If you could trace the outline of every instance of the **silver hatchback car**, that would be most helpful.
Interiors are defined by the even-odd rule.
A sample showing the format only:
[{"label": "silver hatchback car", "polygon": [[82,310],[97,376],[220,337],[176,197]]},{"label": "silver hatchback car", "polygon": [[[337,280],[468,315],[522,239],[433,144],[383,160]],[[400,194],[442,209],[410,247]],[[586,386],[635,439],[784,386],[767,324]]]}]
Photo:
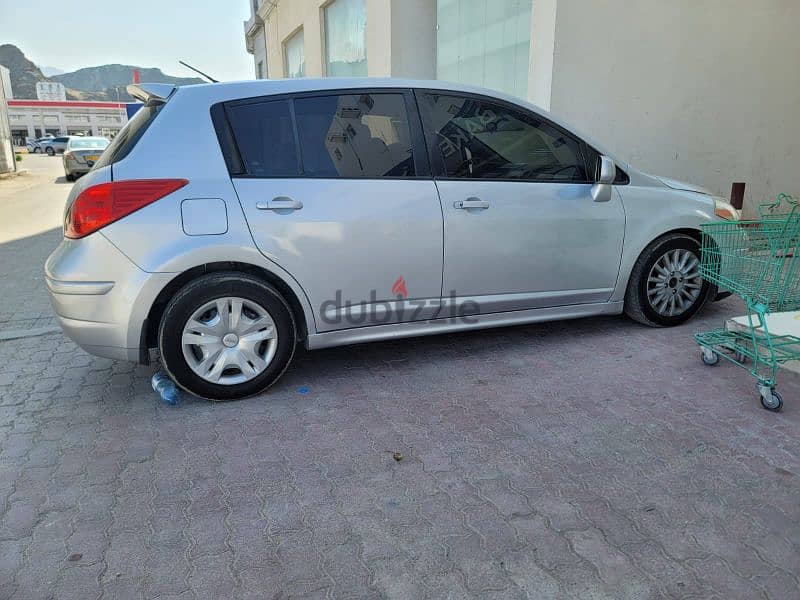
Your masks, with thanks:
[{"label": "silver hatchback car", "polygon": [[298,341],[310,349],[402,337],[625,312],[634,319],[650,326],[674,326],[693,316],[715,292],[699,275],[699,224],[737,216],[730,204],[696,187],[641,173],[538,107],[488,90],[440,82],[370,79],[294,79],[174,87],[163,84],[129,85],[129,91],[145,103],[71,192],[65,213],[64,240],[48,259],[45,270],[54,309],[65,332],[90,354],[147,363],[156,347],[164,367],[183,389],[209,399],[232,399],[259,393],[277,380],[289,364]]}]

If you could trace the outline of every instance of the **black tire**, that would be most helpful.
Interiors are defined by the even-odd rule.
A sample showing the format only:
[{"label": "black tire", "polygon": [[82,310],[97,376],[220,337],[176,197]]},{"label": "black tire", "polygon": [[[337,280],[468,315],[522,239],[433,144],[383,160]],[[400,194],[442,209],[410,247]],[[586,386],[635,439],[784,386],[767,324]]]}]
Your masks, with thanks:
[{"label": "black tire", "polygon": [[53,156],[55,155],[55,151],[53,148],[49,147],[46,150],[47,155],[52,157]]},{"label": "black tire", "polygon": [[75,175],[74,175],[70,173],[66,173],[65,175],[65,179],[70,182],[75,181],[76,178]]},{"label": "black tire", "polygon": [[[166,307],[159,325],[158,341],[162,364],[168,373],[180,387],[195,395],[212,400],[233,400],[260,393],[276,382],[287,368],[294,354],[297,328],[289,305],[277,290],[263,281],[251,275],[235,272],[218,272],[205,275],[189,283],[178,291]],[[236,296],[254,301],[267,310],[275,323],[278,335],[278,345],[274,357],[265,370],[253,379],[237,384],[229,385],[217,384],[204,380],[191,369],[184,358],[181,341],[184,326],[195,310],[207,302],[225,296]]]},{"label": "black tire", "polygon": [[647,326],[656,327],[665,327],[674,326],[684,323],[698,312],[704,305],[708,299],[712,287],[707,281],[703,280],[701,291],[693,305],[679,315],[669,316],[659,314],[651,305],[647,295],[647,278],[653,266],[666,252],[677,249],[686,249],[692,251],[700,260],[700,245],[696,239],[688,235],[677,233],[670,233],[659,238],[646,247],[635,263],[630,276],[624,304],[624,311],[632,319]]},{"label": "black tire", "polygon": [[773,389],[771,393],[772,397],[770,401],[765,401],[764,397],[760,395],[760,401],[763,408],[769,411],[774,412],[780,412],[783,407],[783,399],[780,393]]},{"label": "black tire", "polygon": [[41,149],[37,147],[36,146],[33,150],[33,153],[36,154],[41,152]]}]

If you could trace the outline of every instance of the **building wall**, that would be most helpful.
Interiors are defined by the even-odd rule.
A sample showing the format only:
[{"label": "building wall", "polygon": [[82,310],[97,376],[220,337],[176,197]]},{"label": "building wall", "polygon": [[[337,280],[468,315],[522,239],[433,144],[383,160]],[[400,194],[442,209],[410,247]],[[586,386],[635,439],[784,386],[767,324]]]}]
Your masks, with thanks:
[{"label": "building wall", "polygon": [[61,135],[82,133],[97,136],[106,135],[111,138],[127,123],[127,115],[124,104],[108,103],[107,107],[101,106],[106,103],[93,102],[87,103],[75,103],[68,101],[51,105],[39,105],[36,100],[17,100],[9,101],[8,113],[10,126],[15,140],[24,144],[24,137],[38,137],[46,133]]},{"label": "building wall", "polygon": [[[594,137],[618,155],[644,170],[696,183],[727,196],[733,181],[747,182],[746,204],[753,205],[785,191],[800,196],[800,69],[797,62],[800,57],[800,3],[796,0],[638,0],[634,3],[623,0],[557,0],[550,109]],[[536,59],[546,62],[546,50],[533,57],[532,69],[536,70]],[[541,88],[535,101],[547,100]],[[534,0],[534,23],[536,18],[538,0]]]},{"label": "building wall", "polygon": [[16,170],[15,156],[13,150],[6,100],[11,97],[11,90],[10,83],[9,72],[7,68],[0,66],[0,174],[10,172]]},{"label": "building wall", "polygon": [[[435,78],[435,42],[436,0],[365,0],[367,63],[368,75],[372,77],[402,77]],[[305,76],[310,77],[324,77],[324,8],[330,0],[279,0],[274,8],[267,13],[267,4],[262,4],[260,12],[264,18],[267,43],[267,55],[270,78],[286,77],[284,59],[284,44],[299,28],[303,28],[304,38]]]},{"label": "building wall", "polygon": [[[253,37],[254,76],[256,78],[267,78],[269,75],[266,39],[264,29],[261,27]],[[259,74],[259,62],[262,66],[261,74]]]}]

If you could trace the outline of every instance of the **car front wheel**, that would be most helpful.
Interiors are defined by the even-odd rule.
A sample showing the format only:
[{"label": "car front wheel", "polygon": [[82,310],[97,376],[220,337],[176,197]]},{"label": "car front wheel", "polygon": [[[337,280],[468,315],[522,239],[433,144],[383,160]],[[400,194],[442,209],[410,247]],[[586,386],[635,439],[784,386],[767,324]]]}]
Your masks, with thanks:
[{"label": "car front wheel", "polygon": [[655,240],[644,250],[633,267],[625,298],[625,313],[631,318],[648,326],[661,327],[678,325],[690,319],[708,301],[711,285],[700,276],[700,246],[697,240],[686,234],[672,233]]},{"label": "car front wheel", "polygon": [[49,147],[46,150],[46,154],[47,152],[48,156],[53,156],[55,155],[55,151],[53,148]]},{"label": "car front wheel", "polygon": [[218,272],[203,276],[189,283],[174,296],[166,308],[160,324],[158,339],[162,363],[167,371],[181,387],[198,396],[214,400],[231,400],[257,394],[275,383],[288,366],[294,353],[296,341],[296,326],[289,305],[275,288],[253,276],[232,272]]}]

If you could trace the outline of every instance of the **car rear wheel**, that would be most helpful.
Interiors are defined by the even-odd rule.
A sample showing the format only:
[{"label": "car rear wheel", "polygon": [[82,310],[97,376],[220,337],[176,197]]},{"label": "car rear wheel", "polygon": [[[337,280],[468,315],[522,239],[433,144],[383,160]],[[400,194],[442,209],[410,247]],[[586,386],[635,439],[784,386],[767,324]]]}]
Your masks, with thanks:
[{"label": "car rear wheel", "polygon": [[214,400],[231,400],[257,394],[275,383],[289,365],[295,349],[296,327],[290,308],[278,291],[266,283],[250,275],[232,272],[220,272],[206,275],[188,284],[175,295],[166,308],[160,324],[158,337],[161,359],[165,369],[181,387],[198,396]]},{"label": "car rear wheel", "polygon": [[700,247],[698,241],[689,235],[672,233],[655,240],[644,250],[635,264],[630,277],[625,299],[625,313],[631,318],[647,326],[661,327],[678,325],[690,319],[708,301],[711,285],[700,276]]}]

